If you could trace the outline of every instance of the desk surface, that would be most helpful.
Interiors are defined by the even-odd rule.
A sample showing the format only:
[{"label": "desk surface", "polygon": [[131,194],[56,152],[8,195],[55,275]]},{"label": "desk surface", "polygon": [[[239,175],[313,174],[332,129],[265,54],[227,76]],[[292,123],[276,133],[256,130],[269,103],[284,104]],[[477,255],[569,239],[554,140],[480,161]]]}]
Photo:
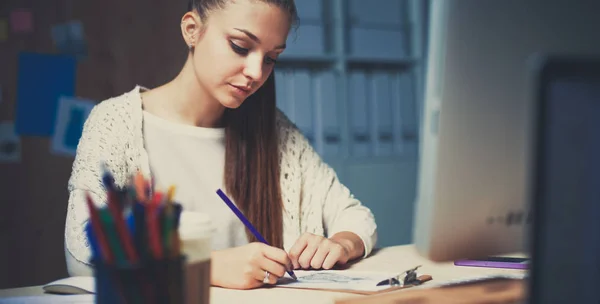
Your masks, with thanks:
[{"label": "desk surface", "polygon": [[[432,275],[433,280],[426,283],[421,286],[408,289],[405,291],[435,286],[454,281],[465,280],[478,277],[500,275],[523,275],[526,271],[520,270],[454,266],[451,262],[445,263],[434,263],[420,256],[413,245],[404,245],[384,248],[379,250],[369,257],[351,266],[350,270],[383,271],[388,272],[394,269],[399,271],[403,271],[418,265],[422,265],[418,272]],[[258,303],[262,304],[269,303],[304,304],[332,304],[338,299],[358,297],[365,297],[362,295],[336,292],[279,288],[263,288],[251,290],[234,290],[211,287],[211,303]],[[41,286],[28,287],[0,290],[0,298],[18,296],[40,295],[44,294]]]}]

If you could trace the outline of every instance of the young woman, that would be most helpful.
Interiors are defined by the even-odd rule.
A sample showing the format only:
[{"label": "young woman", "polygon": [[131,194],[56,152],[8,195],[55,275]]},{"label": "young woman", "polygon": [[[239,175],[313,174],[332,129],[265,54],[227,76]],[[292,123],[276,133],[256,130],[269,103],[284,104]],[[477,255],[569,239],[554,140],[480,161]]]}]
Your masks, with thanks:
[{"label": "young woman", "polygon": [[[89,192],[95,202],[106,202],[106,197],[101,181],[100,163],[105,162],[114,175],[117,185],[124,185],[130,176],[139,171],[156,179],[156,187],[164,189],[170,185],[177,185],[176,200],[183,205],[184,211],[209,213],[215,227],[211,259],[211,283],[216,286],[244,289],[273,283],[289,269],[330,269],[335,265],[368,256],[376,242],[376,225],[371,211],[360,203],[338,180],[334,171],[322,161],[299,130],[276,108],[273,69],[278,56],[284,51],[288,32],[297,19],[294,0],[192,0],[189,11],[181,19],[181,33],[189,48],[188,58],[181,71],[172,81],[150,90],[137,86],[131,91],[99,103],[93,110],[86,121],[69,182],[70,195],[65,233],[65,251],[69,273],[73,275],[90,275],[90,250],[83,228],[88,219],[84,193]],[[259,244],[215,193],[220,188],[225,191],[271,245]]]}]

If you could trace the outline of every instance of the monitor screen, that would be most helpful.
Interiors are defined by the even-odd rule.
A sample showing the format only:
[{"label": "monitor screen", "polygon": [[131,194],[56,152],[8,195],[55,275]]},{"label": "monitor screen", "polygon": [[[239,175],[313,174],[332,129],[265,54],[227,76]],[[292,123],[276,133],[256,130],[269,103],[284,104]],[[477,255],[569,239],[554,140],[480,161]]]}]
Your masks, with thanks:
[{"label": "monitor screen", "polygon": [[[552,0],[529,1],[515,0],[496,1],[492,0],[431,0],[422,126],[420,130],[419,167],[413,238],[416,247],[421,254],[431,260],[438,261],[478,258],[516,252],[528,254],[531,212],[532,176],[535,116],[534,105],[531,64],[537,54],[600,54],[598,39],[600,1],[574,1]],[[564,78],[565,85],[584,86],[588,82]],[[576,101],[568,92],[565,107]],[[590,116],[592,111],[582,106],[571,111],[586,111]],[[578,140],[588,140],[578,135]],[[563,111],[561,103],[557,111]],[[580,119],[585,117],[572,114]]]}]

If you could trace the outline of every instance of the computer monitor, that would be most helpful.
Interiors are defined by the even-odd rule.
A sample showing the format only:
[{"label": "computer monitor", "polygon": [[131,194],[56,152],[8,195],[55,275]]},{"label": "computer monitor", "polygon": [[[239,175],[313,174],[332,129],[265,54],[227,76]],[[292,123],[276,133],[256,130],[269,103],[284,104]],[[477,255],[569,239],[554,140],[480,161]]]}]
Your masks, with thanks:
[{"label": "computer monitor", "polygon": [[597,16],[600,1],[523,0],[431,0],[430,5],[429,36],[425,93],[420,145],[419,176],[416,202],[413,241],[421,254],[434,261],[448,261],[469,258],[476,258],[513,252],[528,252],[529,201],[532,193],[531,188],[532,143],[535,112],[533,85],[529,62],[536,53],[588,53],[600,52],[600,44],[597,39],[600,20]]},{"label": "computer monitor", "polygon": [[530,303],[600,303],[600,198],[600,53],[595,58],[584,56],[551,56],[542,61],[537,84],[537,112],[534,181],[532,209],[533,213],[531,277]]}]

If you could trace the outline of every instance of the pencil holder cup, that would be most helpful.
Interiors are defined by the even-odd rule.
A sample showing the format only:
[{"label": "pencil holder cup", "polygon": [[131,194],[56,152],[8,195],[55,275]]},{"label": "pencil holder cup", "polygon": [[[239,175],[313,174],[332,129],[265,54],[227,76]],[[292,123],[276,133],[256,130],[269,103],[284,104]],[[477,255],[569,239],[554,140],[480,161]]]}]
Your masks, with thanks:
[{"label": "pencil holder cup", "polygon": [[95,297],[95,303],[121,303],[125,304],[136,303],[154,303],[159,304],[166,303],[173,304],[185,303],[185,298],[184,269],[186,262],[185,255],[177,258],[155,260],[151,260],[135,265],[119,265],[107,264],[102,261],[97,259],[92,261],[94,265],[95,286],[96,290]]}]

